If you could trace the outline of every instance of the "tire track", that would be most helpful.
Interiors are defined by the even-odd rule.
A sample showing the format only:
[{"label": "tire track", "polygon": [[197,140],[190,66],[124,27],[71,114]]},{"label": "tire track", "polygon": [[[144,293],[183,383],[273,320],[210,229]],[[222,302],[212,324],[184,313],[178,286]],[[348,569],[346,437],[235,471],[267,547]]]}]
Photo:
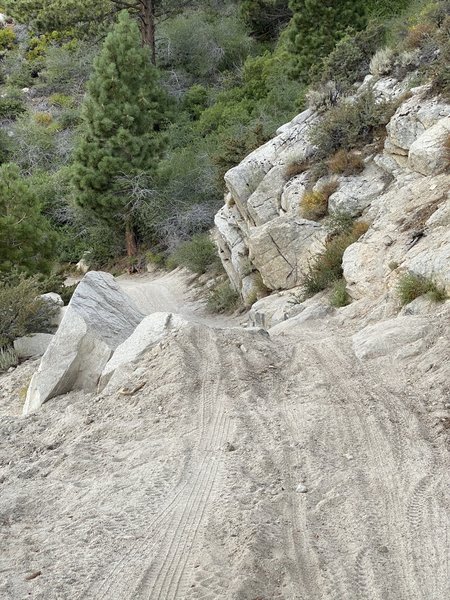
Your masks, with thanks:
[{"label": "tire track", "polygon": [[[195,327],[190,338],[192,348],[186,349],[190,359],[188,363],[197,374],[201,382],[199,405],[199,429],[197,447],[183,470],[182,479],[146,528],[145,539],[133,544],[99,585],[89,588],[79,597],[84,599],[107,600],[114,598],[176,597],[187,562],[180,567],[184,550],[191,547],[197,535],[208,504],[211,500],[212,491],[220,466],[215,452],[229,434],[231,424],[225,415],[220,396],[221,377],[220,356],[216,346],[215,336],[203,328]],[[145,556],[150,562],[137,587],[136,583]],[[161,565],[155,565],[155,556],[159,557],[166,547],[166,555]],[[216,412],[212,416],[212,404],[215,400]],[[146,593],[149,586],[150,596]],[[173,570],[174,576],[169,576]]]},{"label": "tire track", "polygon": [[[417,566],[421,564],[419,538],[429,539],[429,531],[424,527],[423,518],[436,477],[433,473],[437,466],[433,456],[421,455],[422,468],[418,471],[411,453],[411,440],[421,443],[421,428],[402,398],[388,390],[331,338],[318,338],[301,342],[301,356],[295,351],[289,368],[284,392],[283,413],[292,441],[308,440],[297,453],[306,479],[317,483],[324,493],[323,485],[328,475],[331,496],[328,511],[312,509],[314,490],[305,498],[294,499],[293,518],[299,526],[319,533],[317,543],[311,542],[307,551],[317,556],[322,582],[317,576],[317,598],[335,600],[396,598],[394,600],[429,599],[421,592],[435,588],[431,570],[427,577],[418,573]],[[359,547],[352,571],[350,560],[339,553],[349,546]],[[341,522],[353,525],[346,530],[338,531],[329,514],[336,514]],[[358,449],[347,464],[339,454],[355,445]],[[345,474],[348,472],[347,487],[352,490],[352,502],[343,501]],[[371,558],[380,552],[389,552],[389,560]],[[420,480],[410,498],[411,480],[416,481],[419,474]],[[285,347],[287,353],[292,340]],[[318,506],[325,506],[320,499]]]},{"label": "tire track", "polygon": [[220,357],[213,335],[200,332],[200,336],[195,338],[194,346],[199,353],[197,357],[197,364],[201,364],[201,382],[199,415],[200,423],[200,438],[193,457],[194,466],[190,466],[194,473],[171,514],[170,519],[160,536],[161,542],[149,558],[150,563],[129,598],[148,598],[152,600],[169,600],[177,598],[185,585],[185,574],[194,559],[191,551],[195,544],[206,512],[212,501],[213,491],[220,467],[220,459],[217,455],[217,450],[223,445],[229,434],[231,425],[230,420],[226,417],[223,405],[224,397],[220,393],[222,371]]}]

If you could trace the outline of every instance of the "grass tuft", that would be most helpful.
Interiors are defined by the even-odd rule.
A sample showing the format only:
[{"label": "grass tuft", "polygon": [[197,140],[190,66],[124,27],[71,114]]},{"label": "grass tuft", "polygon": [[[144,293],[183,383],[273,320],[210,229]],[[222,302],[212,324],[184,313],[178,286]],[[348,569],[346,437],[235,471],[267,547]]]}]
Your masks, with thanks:
[{"label": "grass tuft", "polygon": [[221,313],[230,313],[237,309],[240,303],[240,299],[239,295],[232,287],[229,280],[219,284],[212,289],[209,295],[207,306],[212,312]]},{"label": "grass tuft", "polygon": [[398,294],[401,305],[403,306],[408,304],[417,298],[424,295],[428,297],[434,302],[444,302],[448,297],[444,289],[440,287],[432,280],[428,278],[408,272],[401,277],[398,284]]},{"label": "grass tuft", "polygon": [[344,278],[342,278],[334,283],[331,294],[330,299],[330,303],[332,306],[337,308],[346,306],[350,304],[351,300],[346,288],[346,282]]}]

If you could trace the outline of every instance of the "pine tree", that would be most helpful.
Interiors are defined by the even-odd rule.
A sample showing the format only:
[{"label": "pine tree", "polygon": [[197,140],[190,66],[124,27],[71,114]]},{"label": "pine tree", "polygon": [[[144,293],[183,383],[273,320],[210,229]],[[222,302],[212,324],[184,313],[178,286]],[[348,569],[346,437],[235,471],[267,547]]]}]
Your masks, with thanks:
[{"label": "pine tree", "polygon": [[272,40],[276,39],[282,26],[288,23],[293,13],[289,10],[289,0],[242,0],[240,10],[242,17],[250,29],[251,35],[260,40]]},{"label": "pine tree", "polygon": [[350,30],[360,30],[366,26],[366,2],[361,0],[290,0],[290,7],[294,14],[289,28],[290,50],[293,56],[294,70],[296,75],[307,81],[310,68],[333,50],[336,43],[341,38]]},{"label": "pine tree", "polygon": [[36,33],[40,34],[49,33],[55,31],[64,32],[68,31],[79,36],[83,36],[95,33],[102,33],[111,23],[117,13],[126,8],[132,16],[137,18],[140,28],[143,43],[151,48],[152,60],[156,65],[155,27],[158,20],[177,14],[185,8],[196,4],[195,0],[3,0],[2,4],[9,15],[33,28]]},{"label": "pine tree", "polygon": [[100,53],[95,61],[83,108],[81,132],[75,154],[73,181],[77,190],[77,203],[83,208],[94,213],[97,217],[112,224],[121,224],[125,230],[128,255],[135,254],[135,240],[132,219],[131,197],[124,192],[123,182],[143,173],[152,174],[164,149],[164,137],[161,132],[167,100],[158,85],[157,69],[151,64],[148,49],[141,47],[138,27],[125,10],[119,16],[118,22],[107,37]]},{"label": "pine tree", "polygon": [[6,274],[15,269],[28,275],[40,273],[48,273],[51,269],[56,243],[56,236],[47,219],[42,215],[40,205],[36,195],[27,183],[21,176],[17,166],[13,164],[5,164],[0,167],[0,274]]}]

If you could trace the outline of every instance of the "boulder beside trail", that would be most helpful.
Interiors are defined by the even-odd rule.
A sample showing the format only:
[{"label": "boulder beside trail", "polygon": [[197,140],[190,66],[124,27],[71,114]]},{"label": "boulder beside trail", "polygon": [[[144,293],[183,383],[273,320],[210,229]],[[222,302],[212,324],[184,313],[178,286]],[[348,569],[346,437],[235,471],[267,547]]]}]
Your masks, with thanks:
[{"label": "boulder beside trail", "polygon": [[82,389],[86,391],[95,391],[100,376],[113,351],[131,335],[144,316],[138,309],[133,302],[120,288],[111,274],[100,272],[89,272],[77,287],[57,332],[42,358],[38,371],[34,374],[29,387],[23,411],[24,416],[36,410],[46,401],[58,395],[66,393],[74,389]]},{"label": "boulder beside trail", "polygon": [[34,333],[30,335],[18,338],[14,342],[14,349],[19,359],[24,359],[42,356],[46,351],[54,336],[52,333]]}]

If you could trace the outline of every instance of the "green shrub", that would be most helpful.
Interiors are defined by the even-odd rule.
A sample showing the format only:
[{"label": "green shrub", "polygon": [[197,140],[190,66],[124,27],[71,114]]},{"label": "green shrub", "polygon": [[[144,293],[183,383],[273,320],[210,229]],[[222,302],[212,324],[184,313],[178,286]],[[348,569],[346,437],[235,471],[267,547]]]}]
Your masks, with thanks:
[{"label": "green shrub", "polygon": [[394,64],[394,60],[395,56],[394,52],[391,48],[387,47],[386,48],[382,48],[377,51],[372,58],[370,64],[370,73],[376,77],[381,77],[388,74],[392,71]]},{"label": "green shrub", "polygon": [[346,282],[344,278],[342,278],[334,283],[331,293],[330,299],[330,303],[332,306],[337,308],[346,306],[351,303],[351,299],[346,288]]},{"label": "green shrub", "polygon": [[197,120],[208,105],[209,96],[208,89],[202,85],[197,84],[190,87],[185,94],[182,101],[182,109],[187,112],[189,116],[193,120]]},{"label": "green shrub", "polygon": [[145,258],[148,264],[152,264],[158,268],[162,268],[165,266],[165,262],[166,262],[164,254],[160,253],[156,253],[151,251],[147,251],[145,254]]},{"label": "green shrub", "polygon": [[288,0],[243,0],[240,4],[240,14],[250,31],[252,36],[261,41],[270,41],[276,39],[281,28],[288,23],[292,16]]},{"label": "green shrub", "polygon": [[441,26],[436,35],[437,42],[439,50],[437,61],[431,66],[431,70],[433,79],[433,92],[442,94],[446,99],[450,100],[450,20],[450,16],[447,16]]},{"label": "green shrub", "polygon": [[213,163],[218,167],[218,176],[219,180],[222,185],[224,176],[227,171],[238,164],[246,156],[251,152],[259,147],[267,141],[267,137],[264,132],[263,123],[259,122],[242,128],[235,132],[229,131],[218,137],[218,149],[212,157]]},{"label": "green shrub", "polygon": [[338,211],[330,214],[327,218],[326,222],[326,226],[331,235],[338,235],[347,233],[351,232],[355,225],[355,221],[351,214],[342,211]]},{"label": "green shrub", "polygon": [[208,307],[211,311],[220,313],[229,312],[236,310],[240,303],[240,299],[239,295],[232,287],[228,280],[214,287],[210,292],[207,303]]},{"label": "green shrub", "polygon": [[373,92],[369,89],[353,101],[345,101],[329,110],[321,121],[312,128],[310,134],[310,140],[316,147],[316,153],[319,158],[325,158],[341,149],[348,150],[361,147],[373,141],[375,135],[381,127],[387,124],[395,110],[395,105],[391,103],[376,103]]},{"label": "green shrub", "polygon": [[0,96],[0,119],[16,119],[20,114],[24,113],[26,109],[22,98],[20,93],[10,91]]},{"label": "green shrub", "polygon": [[16,338],[35,332],[49,332],[50,322],[55,312],[55,307],[39,298],[42,289],[38,277],[26,278],[22,276],[15,282],[0,281],[0,347],[10,347]]},{"label": "green shrub", "polygon": [[367,28],[353,35],[347,35],[337,43],[334,49],[323,62],[314,69],[316,73],[313,79],[325,83],[331,80],[341,92],[349,90],[354,83],[362,81],[369,72],[369,68],[372,56],[383,43],[385,34],[385,30],[384,26],[378,24],[368,26]]},{"label": "green shrub", "polygon": [[349,29],[356,30],[363,30],[367,24],[366,3],[359,0],[341,0],[337,2],[333,0],[312,1],[308,0],[290,0],[290,6],[293,12],[293,17],[288,27],[289,47],[292,57],[293,66],[295,75],[304,78],[308,76],[312,66],[317,64],[333,50],[337,42],[345,36]]},{"label": "green shrub", "polygon": [[36,124],[46,127],[50,126],[53,122],[53,118],[51,114],[48,112],[37,112],[32,115]]},{"label": "green shrub", "polygon": [[415,299],[421,296],[426,295],[432,300],[436,302],[441,302],[447,299],[447,295],[445,290],[436,285],[432,280],[416,274],[408,272],[401,277],[398,283],[398,293],[399,299],[402,305],[405,305],[411,302]]},{"label": "green shrub", "polygon": [[11,146],[12,148],[11,140],[7,134],[4,130],[0,128],[0,165],[7,162],[11,152]]},{"label": "green shrub", "polygon": [[71,129],[77,127],[81,121],[81,117],[80,110],[76,108],[67,108],[62,111],[59,115],[57,120],[59,125],[61,129]]},{"label": "green shrub", "polygon": [[75,105],[75,100],[70,96],[65,94],[59,93],[54,93],[49,97],[49,101],[51,105],[61,108],[73,108]]},{"label": "green shrub", "polygon": [[18,357],[13,347],[0,347],[0,372],[5,372],[11,367],[17,365],[19,361]]},{"label": "green shrub", "polygon": [[356,222],[350,231],[345,231],[334,236],[326,243],[324,251],[316,257],[310,265],[303,281],[304,298],[308,298],[321,291],[326,289],[332,285],[334,285],[342,279],[342,261],[343,255],[348,246],[356,242],[367,229],[367,224],[360,222]]},{"label": "green shrub", "polygon": [[0,53],[1,53],[12,48],[16,40],[16,36],[14,31],[12,28],[6,27],[4,28],[0,28]]},{"label": "green shrub", "polygon": [[49,221],[42,212],[40,200],[35,190],[28,179],[24,178],[16,165],[8,163],[0,166],[0,272],[1,276],[15,269],[31,274],[50,272],[55,258],[55,247],[57,236]]},{"label": "green shrub", "polygon": [[194,273],[202,274],[209,270],[217,269],[220,263],[217,252],[216,246],[210,238],[208,234],[199,234],[193,236],[192,240],[185,242],[178,247],[168,260],[168,266],[174,267],[177,266],[182,266],[187,268]]},{"label": "green shrub", "polygon": [[25,60],[23,56],[19,53],[11,50],[6,56],[4,56],[0,64],[0,78],[4,80],[10,88],[16,88],[20,89],[32,86],[36,81],[36,78],[32,76],[38,73],[32,64]]}]

